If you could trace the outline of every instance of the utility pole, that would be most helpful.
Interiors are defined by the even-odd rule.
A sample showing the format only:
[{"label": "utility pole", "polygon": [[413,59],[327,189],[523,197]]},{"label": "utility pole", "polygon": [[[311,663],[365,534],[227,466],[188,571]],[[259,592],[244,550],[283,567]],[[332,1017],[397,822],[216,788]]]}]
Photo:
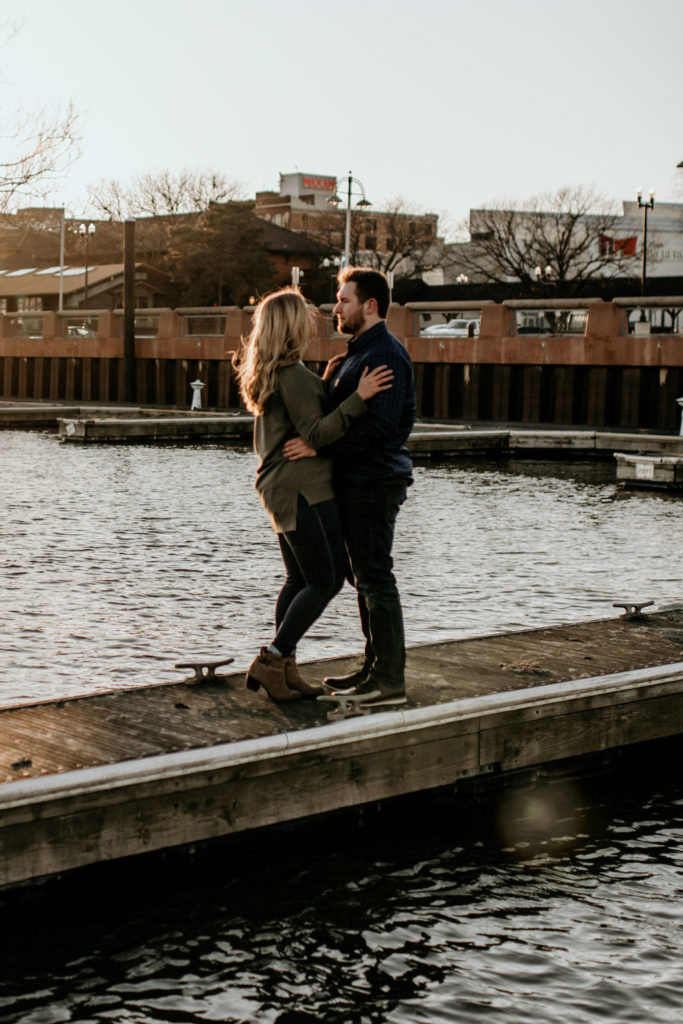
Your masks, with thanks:
[{"label": "utility pole", "polygon": [[123,348],[124,370],[124,401],[133,404],[136,400],[135,336],[135,220],[125,220],[124,225],[124,281],[123,304]]}]

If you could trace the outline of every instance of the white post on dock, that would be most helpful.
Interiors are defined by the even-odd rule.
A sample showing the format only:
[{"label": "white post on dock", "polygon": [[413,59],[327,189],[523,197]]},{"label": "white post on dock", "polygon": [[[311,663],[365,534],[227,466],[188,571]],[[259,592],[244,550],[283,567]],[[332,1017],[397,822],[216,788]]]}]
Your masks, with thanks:
[{"label": "white post on dock", "polygon": [[190,411],[201,409],[201,392],[204,387],[204,383],[197,379],[189,385],[193,390],[193,394]]}]

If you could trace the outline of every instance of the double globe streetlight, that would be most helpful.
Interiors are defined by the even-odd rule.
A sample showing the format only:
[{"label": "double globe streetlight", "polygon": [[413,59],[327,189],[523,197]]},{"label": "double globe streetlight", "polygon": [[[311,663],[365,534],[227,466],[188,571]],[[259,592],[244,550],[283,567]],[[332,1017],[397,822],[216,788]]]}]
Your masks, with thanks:
[{"label": "double globe streetlight", "polygon": [[91,223],[86,226],[84,223],[81,223],[78,229],[78,234],[85,239],[85,272],[84,295],[84,309],[88,310],[88,250],[90,237],[93,236],[96,230],[95,224]]},{"label": "double globe streetlight", "polygon": [[[337,186],[347,184],[346,220],[345,221],[345,240],[343,262],[342,266],[348,266],[350,262],[350,243],[351,211],[353,187],[357,185],[361,198],[355,205],[362,210],[372,205],[366,198],[365,191],[362,183],[349,172],[349,175],[338,180]],[[338,208],[343,202],[342,198],[335,192],[327,201],[333,207]]]},{"label": "double globe streetlight", "polygon": [[642,254],[641,291],[641,296],[645,296],[646,282],[647,258],[647,220],[648,210],[654,209],[654,198],[655,194],[652,189],[649,193],[649,199],[643,202],[643,190],[639,189],[637,193],[637,201],[639,209],[643,209],[643,231]]}]

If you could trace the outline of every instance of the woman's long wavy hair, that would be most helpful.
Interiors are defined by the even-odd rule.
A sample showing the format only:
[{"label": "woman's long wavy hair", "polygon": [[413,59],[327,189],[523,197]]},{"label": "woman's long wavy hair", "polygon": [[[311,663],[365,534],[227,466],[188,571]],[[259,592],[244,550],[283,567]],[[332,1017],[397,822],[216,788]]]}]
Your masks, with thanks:
[{"label": "woman's long wavy hair", "polygon": [[294,288],[285,288],[268,295],[257,305],[253,316],[252,327],[246,343],[239,354],[233,360],[242,398],[248,410],[256,415],[263,414],[267,402],[275,388],[277,371],[282,367],[291,365],[301,360],[303,353],[313,334],[315,314],[299,291]]}]

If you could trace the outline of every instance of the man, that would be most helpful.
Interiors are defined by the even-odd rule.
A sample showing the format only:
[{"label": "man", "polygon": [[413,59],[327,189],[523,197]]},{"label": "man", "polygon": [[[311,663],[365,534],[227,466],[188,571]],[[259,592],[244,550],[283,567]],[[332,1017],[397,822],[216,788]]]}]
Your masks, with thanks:
[{"label": "man", "polygon": [[[402,608],[393,572],[392,549],[396,517],[412,480],[412,461],[404,445],[412,429],[415,416],[415,389],[412,365],[405,348],[387,328],[385,320],[389,305],[389,289],[385,276],[371,269],[348,267],[340,271],[335,313],[340,332],[350,335],[346,354],[332,359],[326,372],[330,409],[334,409],[357,388],[362,371],[384,365],[393,370],[392,388],[372,397],[366,415],[352,424],[347,434],[329,447],[333,457],[335,489],[340,507],[345,540],[358,599],[361,625],[366,642],[363,665],[349,676],[325,679],[328,692],[366,695],[371,706],[405,703],[405,647]],[[314,454],[299,438],[284,445],[285,458],[299,458]]]}]

